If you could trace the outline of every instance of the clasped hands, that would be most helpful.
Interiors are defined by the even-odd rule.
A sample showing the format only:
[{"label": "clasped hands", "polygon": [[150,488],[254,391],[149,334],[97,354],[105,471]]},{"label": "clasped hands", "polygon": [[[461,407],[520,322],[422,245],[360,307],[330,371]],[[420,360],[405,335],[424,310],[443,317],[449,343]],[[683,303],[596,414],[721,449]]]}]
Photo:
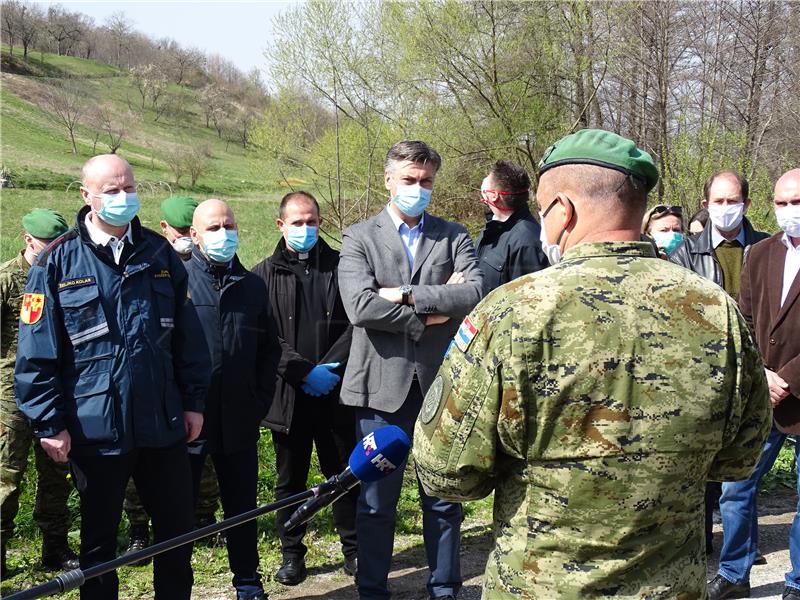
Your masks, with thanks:
[{"label": "clasped hands", "polygon": [[341,378],[338,374],[332,372],[332,370],[337,368],[340,364],[338,361],[333,363],[326,363],[315,366],[307,375],[302,386],[302,391],[308,395],[317,397],[326,395],[332,391]]},{"label": "clasped hands", "polygon": [[789,384],[775,372],[765,368],[765,372],[768,384],[771,403],[774,408],[789,395]]},{"label": "clasped hands", "polygon": [[[402,294],[399,287],[391,288],[379,288],[378,295],[382,298],[390,302],[397,304],[402,304]],[[426,326],[442,324],[448,321],[450,317],[443,314],[428,314],[426,317]],[[463,272],[454,272],[449,278],[445,284],[448,285],[465,283]],[[410,306],[414,304],[413,294],[408,296],[407,302]]]}]

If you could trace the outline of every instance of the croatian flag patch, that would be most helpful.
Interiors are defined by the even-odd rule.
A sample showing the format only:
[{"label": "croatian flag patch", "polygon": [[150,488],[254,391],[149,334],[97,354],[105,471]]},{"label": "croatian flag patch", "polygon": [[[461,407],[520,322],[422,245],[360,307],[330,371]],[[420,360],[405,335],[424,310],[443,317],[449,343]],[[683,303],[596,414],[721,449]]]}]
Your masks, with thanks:
[{"label": "croatian flag patch", "polygon": [[466,317],[460,326],[455,336],[454,340],[457,346],[462,352],[466,352],[471,342],[475,336],[478,330],[470,321],[469,317]]}]

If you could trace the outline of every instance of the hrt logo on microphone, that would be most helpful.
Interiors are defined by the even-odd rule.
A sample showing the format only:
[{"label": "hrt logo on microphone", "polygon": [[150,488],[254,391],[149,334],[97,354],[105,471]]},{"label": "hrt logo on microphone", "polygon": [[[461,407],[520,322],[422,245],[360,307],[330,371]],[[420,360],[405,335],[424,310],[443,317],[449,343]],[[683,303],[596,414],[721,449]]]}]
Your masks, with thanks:
[{"label": "hrt logo on microphone", "polygon": [[385,473],[389,473],[393,472],[396,468],[396,466],[381,454],[377,454],[370,462],[378,468],[381,472]]},{"label": "hrt logo on microphone", "polygon": [[365,451],[365,455],[368,456],[372,453],[372,451],[377,449],[377,444],[375,438],[374,433],[368,433],[362,440],[363,447]]}]

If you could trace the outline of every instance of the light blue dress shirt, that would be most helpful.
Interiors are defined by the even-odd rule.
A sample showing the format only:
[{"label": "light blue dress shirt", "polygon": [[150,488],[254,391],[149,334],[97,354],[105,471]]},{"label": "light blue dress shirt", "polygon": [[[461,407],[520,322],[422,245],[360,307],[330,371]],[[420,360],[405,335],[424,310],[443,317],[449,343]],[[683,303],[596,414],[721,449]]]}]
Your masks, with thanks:
[{"label": "light blue dress shirt", "polygon": [[407,255],[410,269],[413,270],[414,266],[414,258],[423,231],[424,221],[424,212],[419,222],[415,227],[409,228],[405,222],[399,217],[394,214],[392,210],[387,209],[394,224],[397,229]]}]

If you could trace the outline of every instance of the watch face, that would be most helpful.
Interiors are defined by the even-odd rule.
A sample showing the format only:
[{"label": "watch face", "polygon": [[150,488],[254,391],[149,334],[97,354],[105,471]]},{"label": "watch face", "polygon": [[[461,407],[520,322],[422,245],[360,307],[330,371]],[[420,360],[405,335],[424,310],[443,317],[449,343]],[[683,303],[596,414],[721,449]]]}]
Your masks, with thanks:
[{"label": "watch face", "polygon": [[410,294],[412,290],[411,286],[407,284],[399,287],[399,291],[403,294]]}]

